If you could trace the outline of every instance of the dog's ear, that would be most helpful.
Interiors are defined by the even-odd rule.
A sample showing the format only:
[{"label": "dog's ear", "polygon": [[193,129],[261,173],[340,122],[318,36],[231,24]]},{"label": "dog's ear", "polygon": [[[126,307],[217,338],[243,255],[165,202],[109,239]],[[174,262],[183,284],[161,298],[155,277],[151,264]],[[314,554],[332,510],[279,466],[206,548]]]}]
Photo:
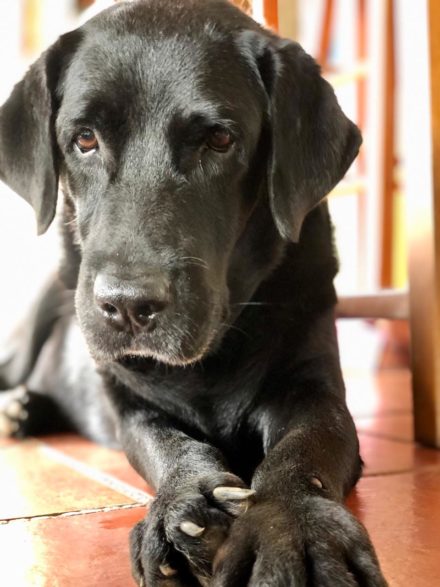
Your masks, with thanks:
[{"label": "dog's ear", "polygon": [[271,151],[268,173],[270,203],[275,223],[282,237],[298,242],[303,221],[308,212],[318,204],[342,178],[357,154],[362,141],[359,129],[343,114],[330,84],[321,77],[319,65],[296,43],[280,39],[272,35],[252,32],[245,34],[242,40],[247,46],[247,54],[252,53],[268,98],[268,113],[271,141]]},{"label": "dog's ear", "polygon": [[30,68],[23,79],[15,86],[9,98],[0,109],[0,179],[33,206],[36,214],[38,234],[44,233],[51,223],[55,214],[58,190],[58,152],[54,124],[58,102],[57,87],[61,72],[78,45],[79,39],[78,30],[63,36],[43,54]]}]

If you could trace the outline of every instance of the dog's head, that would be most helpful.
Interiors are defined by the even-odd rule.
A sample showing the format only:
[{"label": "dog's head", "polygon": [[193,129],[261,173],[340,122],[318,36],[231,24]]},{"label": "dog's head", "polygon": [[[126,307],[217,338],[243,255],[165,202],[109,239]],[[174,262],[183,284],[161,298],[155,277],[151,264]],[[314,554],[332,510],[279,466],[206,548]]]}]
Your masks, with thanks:
[{"label": "dog's head", "polygon": [[315,62],[296,44],[271,35],[225,0],[143,0],[116,6],[104,12],[79,29],[63,36],[33,65],[0,111],[0,177],[35,208],[40,234],[48,228],[55,214],[59,179],[65,196],[66,215],[80,261],[76,298],[79,321],[93,355],[101,362],[137,355],[154,357],[171,365],[195,362],[218,342],[238,304],[248,301],[281,253],[285,242],[299,240],[303,219],[343,176],[360,148],[360,136],[356,127],[344,116],[328,83],[322,78]]}]

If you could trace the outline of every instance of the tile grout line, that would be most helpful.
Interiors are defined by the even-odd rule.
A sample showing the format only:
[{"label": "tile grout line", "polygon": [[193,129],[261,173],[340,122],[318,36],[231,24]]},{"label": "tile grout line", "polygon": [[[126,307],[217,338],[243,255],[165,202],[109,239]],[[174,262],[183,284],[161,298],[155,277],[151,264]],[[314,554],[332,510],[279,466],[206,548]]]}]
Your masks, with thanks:
[{"label": "tile grout line", "polygon": [[432,472],[438,472],[440,469],[440,464],[433,464],[431,465],[417,465],[413,468],[391,471],[376,472],[363,474],[360,478],[360,482],[363,479],[367,479],[383,477],[388,477],[402,475],[414,475],[427,473]]},{"label": "tile grout line", "polygon": [[[361,435],[381,439],[399,443],[407,445],[408,444],[416,445],[416,443],[414,440],[410,440],[402,438],[395,437],[386,433],[375,432],[367,431],[369,430],[357,429],[358,435]],[[426,449],[432,449],[431,447],[427,447],[421,446],[421,448]]]},{"label": "tile grout line", "polygon": [[115,511],[136,509],[137,508],[142,507],[146,504],[134,503],[132,504],[123,504],[110,506],[106,506],[99,508],[91,508],[66,512],[60,512],[30,516],[19,517],[0,520],[0,526],[9,524],[15,522],[22,522],[24,521],[29,522],[35,520],[44,520],[93,514],[98,513],[106,513]]},{"label": "tile grout line", "polygon": [[98,483],[134,501],[139,505],[149,505],[154,499],[154,497],[145,492],[134,487],[110,474],[98,470],[70,456],[63,453],[59,450],[42,443],[38,446],[40,451],[53,460]]},{"label": "tile grout line", "polygon": [[350,413],[353,419],[354,420],[365,419],[386,418],[396,416],[413,416],[414,412],[410,410],[396,408],[392,409],[388,409],[384,411],[381,411],[370,413],[363,412],[359,413],[352,413],[349,408]]},{"label": "tile grout line", "polygon": [[393,443],[398,444],[405,444],[403,445],[411,444],[419,448],[423,449],[437,451],[431,447],[420,445],[414,440],[407,440],[402,438],[392,437],[386,433],[384,433],[359,429],[357,429],[357,433],[358,437],[373,437],[382,439],[387,440]]}]

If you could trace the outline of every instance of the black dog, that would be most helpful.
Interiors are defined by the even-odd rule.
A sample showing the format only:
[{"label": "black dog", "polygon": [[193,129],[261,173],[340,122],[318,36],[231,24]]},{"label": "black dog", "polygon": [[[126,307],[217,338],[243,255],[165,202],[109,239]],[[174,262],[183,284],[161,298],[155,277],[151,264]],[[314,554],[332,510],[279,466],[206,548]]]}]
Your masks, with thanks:
[{"label": "black dog", "polygon": [[[335,293],[332,282],[337,269],[327,205],[319,202],[343,176],[358,151],[361,140],[357,128],[344,116],[329,85],[321,78],[317,65],[299,46],[265,31],[225,0],[147,0],[114,6],[77,30],[61,37],[32,67],[0,111],[0,169],[2,179],[34,206],[41,234],[54,218],[59,179],[64,193],[63,220],[64,256],[60,278],[49,284],[10,357],[0,368],[0,386],[7,390],[24,383],[26,389],[3,414],[3,429],[20,436],[69,426],[98,441],[115,445],[118,439],[136,470],[158,491],[149,515],[131,532],[132,571],[139,584],[173,586],[193,585],[238,586],[382,586],[386,585],[365,530],[342,505],[343,498],[359,477],[361,465],[355,428],[346,407],[334,323]],[[27,420],[21,419],[20,409],[27,409]]]}]

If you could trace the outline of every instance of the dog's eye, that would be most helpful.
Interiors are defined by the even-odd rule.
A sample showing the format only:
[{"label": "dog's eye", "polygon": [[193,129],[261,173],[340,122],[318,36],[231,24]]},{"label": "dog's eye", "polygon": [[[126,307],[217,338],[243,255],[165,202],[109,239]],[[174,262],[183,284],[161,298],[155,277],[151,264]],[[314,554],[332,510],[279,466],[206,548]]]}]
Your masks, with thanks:
[{"label": "dog's eye", "polygon": [[80,131],[74,138],[74,143],[83,154],[89,153],[95,151],[98,147],[98,141],[93,131],[90,129],[85,128]]},{"label": "dog's eye", "polygon": [[233,143],[233,138],[230,132],[226,128],[218,127],[214,127],[211,131],[207,140],[207,144],[209,148],[215,151],[220,152],[225,152],[229,150]]}]

